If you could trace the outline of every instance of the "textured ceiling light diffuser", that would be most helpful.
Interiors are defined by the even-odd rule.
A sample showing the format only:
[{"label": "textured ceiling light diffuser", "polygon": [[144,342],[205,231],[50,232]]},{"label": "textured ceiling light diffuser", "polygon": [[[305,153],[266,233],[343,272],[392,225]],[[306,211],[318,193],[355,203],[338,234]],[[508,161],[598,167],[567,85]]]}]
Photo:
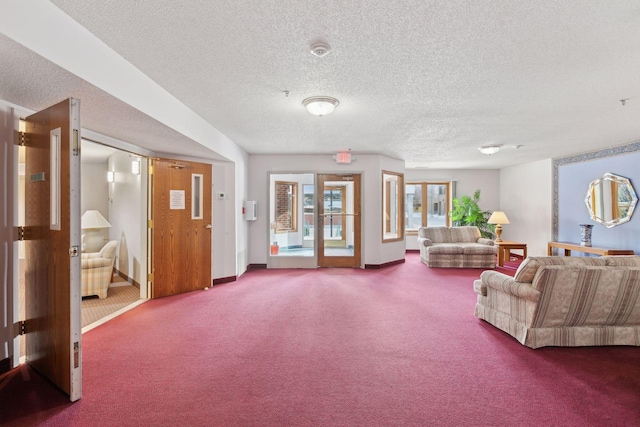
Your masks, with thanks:
[{"label": "textured ceiling light diffuser", "polygon": [[503,145],[488,145],[486,146],[477,147],[482,154],[490,155],[494,154],[498,152],[502,146]]},{"label": "textured ceiling light diffuser", "polygon": [[339,103],[337,99],[330,97],[323,97],[320,96],[316,97],[310,97],[303,100],[303,104],[306,108],[308,112],[317,116],[322,116],[326,115],[331,114]]}]

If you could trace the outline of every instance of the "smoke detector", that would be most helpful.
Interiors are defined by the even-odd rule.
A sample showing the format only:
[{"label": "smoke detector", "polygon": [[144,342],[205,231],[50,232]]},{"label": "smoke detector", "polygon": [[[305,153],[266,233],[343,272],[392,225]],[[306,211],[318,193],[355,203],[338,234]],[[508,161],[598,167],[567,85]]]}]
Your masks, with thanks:
[{"label": "smoke detector", "polygon": [[318,57],[323,57],[330,53],[331,49],[331,47],[327,44],[322,42],[318,42],[311,45],[310,50],[312,54]]}]

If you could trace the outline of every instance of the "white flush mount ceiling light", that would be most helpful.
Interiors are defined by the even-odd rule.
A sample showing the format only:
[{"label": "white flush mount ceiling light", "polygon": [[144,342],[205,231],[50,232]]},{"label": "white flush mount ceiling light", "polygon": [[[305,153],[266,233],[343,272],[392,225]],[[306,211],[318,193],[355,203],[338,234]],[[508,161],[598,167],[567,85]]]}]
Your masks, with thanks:
[{"label": "white flush mount ceiling light", "polygon": [[310,97],[303,100],[303,104],[306,108],[308,112],[317,116],[322,116],[326,115],[331,114],[339,103],[337,99],[330,97]]},{"label": "white flush mount ceiling light", "polygon": [[478,147],[478,150],[483,154],[490,155],[494,154],[498,152],[502,146],[501,144],[498,144],[494,145],[489,145]]}]

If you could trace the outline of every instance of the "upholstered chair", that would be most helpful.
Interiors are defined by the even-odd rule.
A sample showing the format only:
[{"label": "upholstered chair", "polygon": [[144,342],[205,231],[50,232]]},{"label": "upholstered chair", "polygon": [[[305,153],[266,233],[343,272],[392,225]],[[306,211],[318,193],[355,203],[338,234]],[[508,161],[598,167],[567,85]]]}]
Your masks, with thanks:
[{"label": "upholstered chair", "polygon": [[81,266],[82,296],[96,295],[100,298],[106,298],[109,286],[112,278],[117,246],[117,241],[114,240],[107,243],[99,252],[82,254]]}]

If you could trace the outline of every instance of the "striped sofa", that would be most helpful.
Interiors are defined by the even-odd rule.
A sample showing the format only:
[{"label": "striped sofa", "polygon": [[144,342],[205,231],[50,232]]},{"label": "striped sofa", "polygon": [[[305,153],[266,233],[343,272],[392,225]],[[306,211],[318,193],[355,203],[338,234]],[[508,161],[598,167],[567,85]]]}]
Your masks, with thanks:
[{"label": "striped sofa", "polygon": [[421,261],[430,267],[459,268],[495,268],[497,250],[492,239],[482,238],[479,229],[474,226],[463,226],[461,227],[421,227],[418,231],[418,240]]},{"label": "striped sofa", "polygon": [[474,283],[474,290],[478,294],[475,309],[475,315],[516,338],[521,344],[533,348],[548,346],[589,346],[622,345],[640,346],[640,256],[606,256],[602,257],[529,257],[522,263],[513,278],[496,271],[485,271]]}]

